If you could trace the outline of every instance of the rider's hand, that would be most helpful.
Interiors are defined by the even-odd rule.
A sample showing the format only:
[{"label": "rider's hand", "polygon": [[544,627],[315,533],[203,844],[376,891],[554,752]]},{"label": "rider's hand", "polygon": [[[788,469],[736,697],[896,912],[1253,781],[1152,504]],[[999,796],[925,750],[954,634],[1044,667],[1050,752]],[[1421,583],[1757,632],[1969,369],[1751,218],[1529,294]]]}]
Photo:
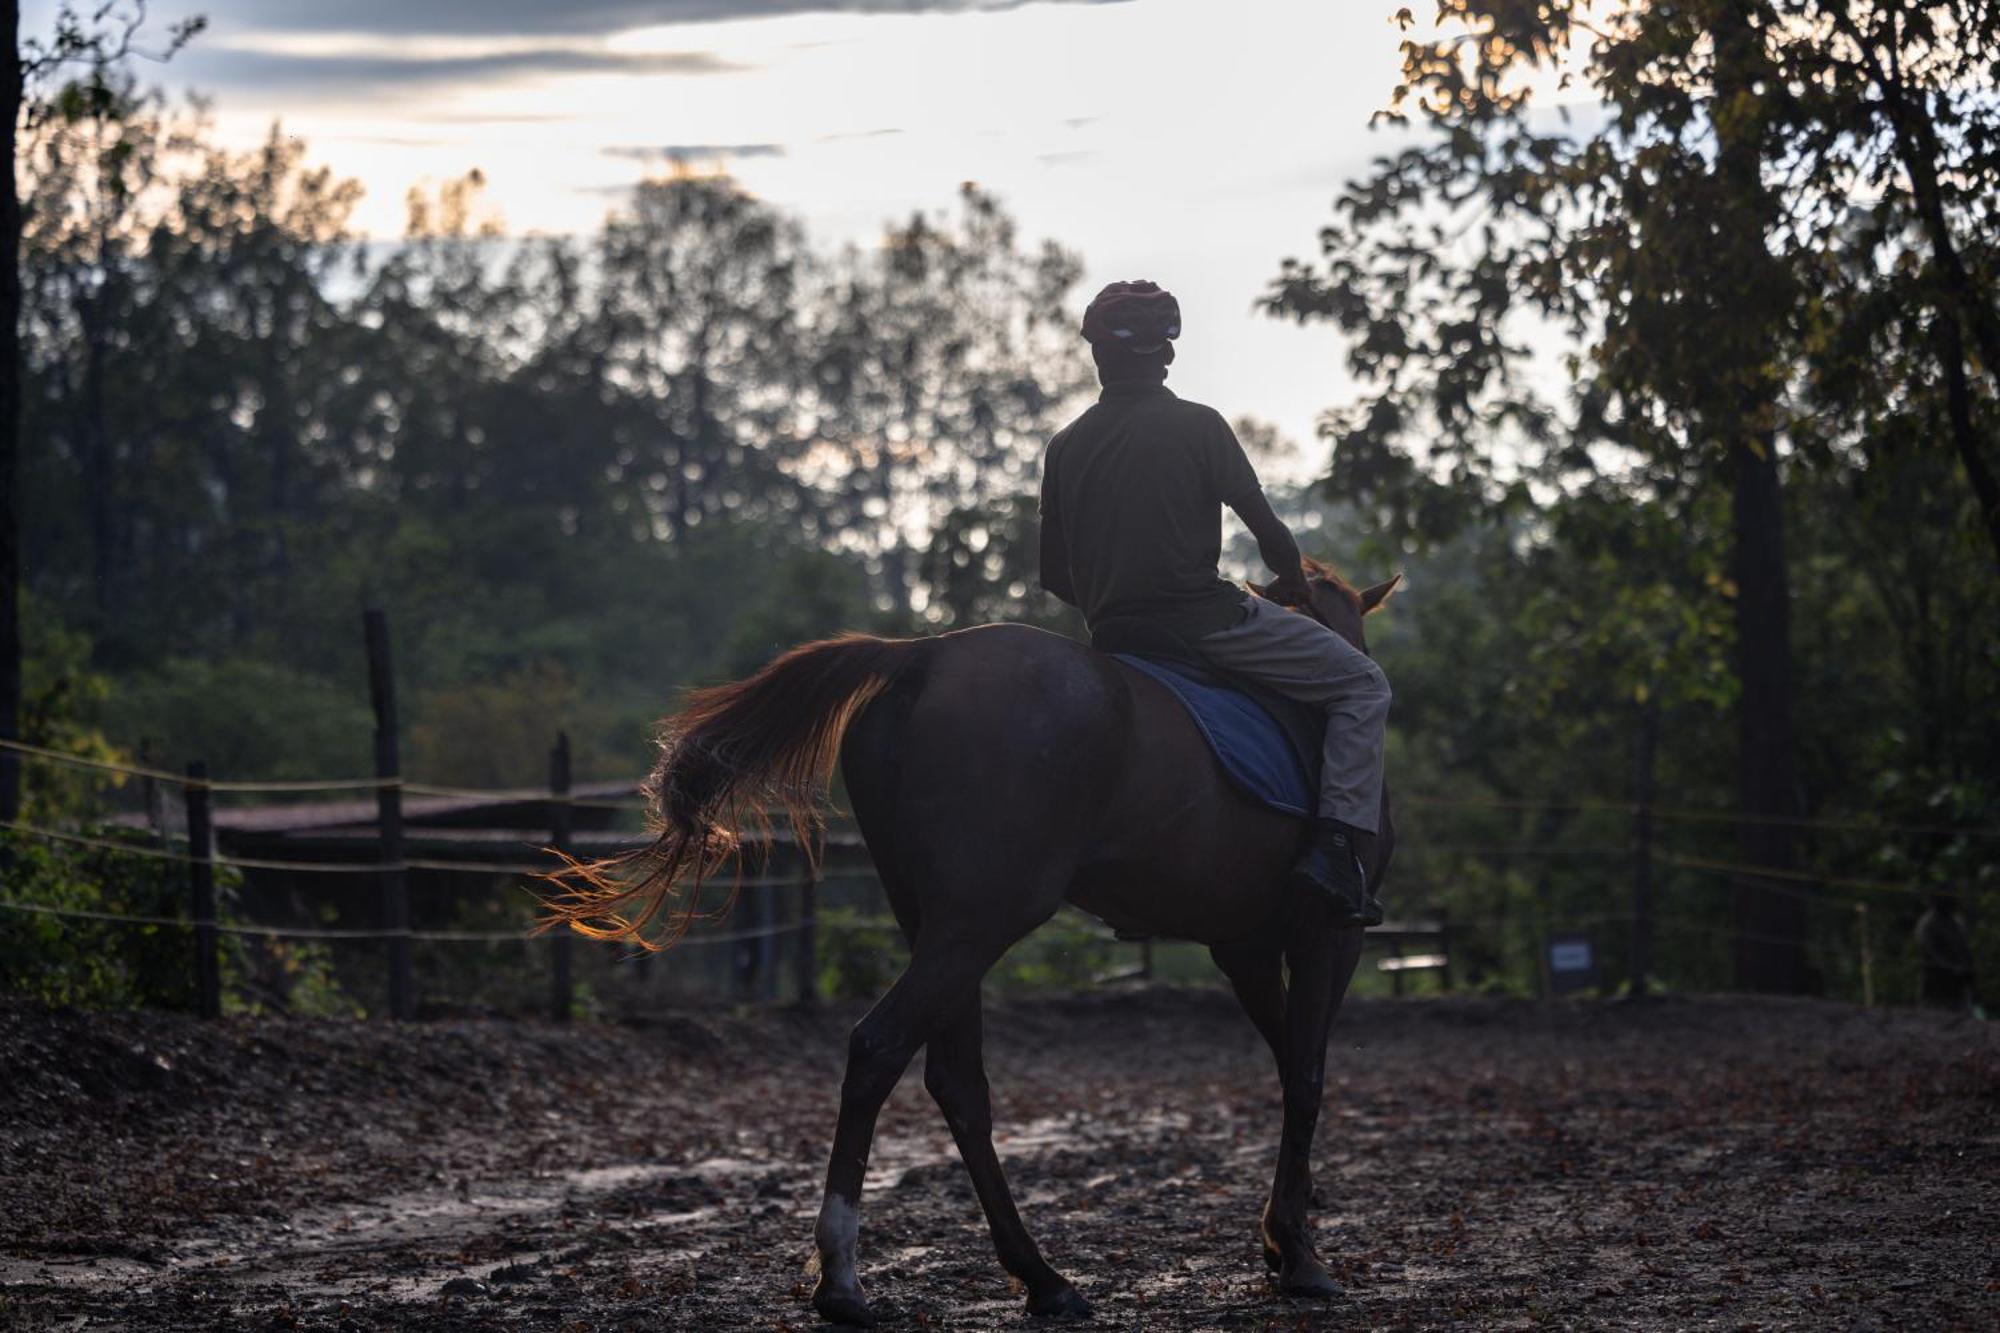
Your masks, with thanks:
[{"label": "rider's hand", "polygon": [[1268,598],[1283,606],[1302,606],[1310,603],[1310,591],[1301,571],[1278,576],[1265,588]]}]

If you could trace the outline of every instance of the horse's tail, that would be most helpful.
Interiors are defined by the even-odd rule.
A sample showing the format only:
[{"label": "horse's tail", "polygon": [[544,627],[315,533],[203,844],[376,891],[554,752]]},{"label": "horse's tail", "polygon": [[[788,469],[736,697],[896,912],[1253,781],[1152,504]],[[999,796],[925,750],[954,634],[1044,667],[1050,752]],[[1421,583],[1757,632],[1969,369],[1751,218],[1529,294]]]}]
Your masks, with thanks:
[{"label": "horse's tail", "polygon": [[[655,951],[677,942],[697,915],[702,883],[737,856],[745,826],[768,832],[770,811],[780,810],[807,855],[815,855],[822,824],[817,799],[835,761],[846,724],[862,707],[921,659],[927,640],[889,640],[856,634],[796,647],[744,680],[690,692],[680,711],[662,721],[659,759],[643,789],[656,833],[650,846],[593,863],[567,858],[567,867],[543,877],[558,890],[542,899],[549,913],[538,929],[566,926],[591,938],[629,941]],[[657,941],[643,934],[675,898],[685,898],[667,913]],[[716,914],[727,913],[734,891]]]}]

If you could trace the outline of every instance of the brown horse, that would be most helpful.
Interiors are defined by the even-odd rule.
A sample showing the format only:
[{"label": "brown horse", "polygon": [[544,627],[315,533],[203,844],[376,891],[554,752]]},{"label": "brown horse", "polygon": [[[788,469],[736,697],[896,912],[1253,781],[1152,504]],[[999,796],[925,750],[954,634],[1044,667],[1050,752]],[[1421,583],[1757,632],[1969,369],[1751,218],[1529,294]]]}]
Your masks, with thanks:
[{"label": "brown horse", "polygon": [[[1002,1265],[1025,1285],[1031,1314],[1087,1316],[1087,1302],[1041,1255],[1017,1211],[995,1152],[982,1054],[981,979],[1011,946],[1070,902],[1125,932],[1205,943],[1276,1058],[1283,1087],[1283,1121],[1275,1177],[1260,1227],[1266,1259],[1287,1294],[1338,1294],[1311,1241],[1309,1151],[1320,1109],[1327,1032],[1361,952],[1361,930],[1333,926],[1324,902],[1287,895],[1284,883],[1306,825],[1254,803],[1234,789],[1178,701],[1158,682],[1072,640],[1023,626],[997,625],[904,642],[855,635],[793,649],[747,680],[695,692],[665,727],[661,758],[648,786],[661,830],[643,853],[566,872],[554,918],[598,938],[635,939],[656,918],[677,938],[694,907],[685,890],[723,867],[745,818],[778,803],[804,839],[816,828],[816,800],[837,751],[853,811],[912,954],[907,969],[852,1032],[821,1211],[815,1229],[820,1270],[813,1305],[833,1323],[872,1324],[856,1268],[858,1206],[878,1112],[919,1048],[927,1048],[925,1083],[942,1110],[988,1219]],[[1363,617],[1383,601],[1396,580],[1359,592],[1317,567],[1303,608],[1363,649]],[[1394,842],[1385,801],[1373,879],[1385,869]]]}]

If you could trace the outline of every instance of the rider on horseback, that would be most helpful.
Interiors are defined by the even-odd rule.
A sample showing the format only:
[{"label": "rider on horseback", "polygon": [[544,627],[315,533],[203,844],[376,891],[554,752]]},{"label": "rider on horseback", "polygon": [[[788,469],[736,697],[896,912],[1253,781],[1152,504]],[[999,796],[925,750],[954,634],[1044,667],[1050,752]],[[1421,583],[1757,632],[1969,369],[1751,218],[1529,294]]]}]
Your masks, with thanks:
[{"label": "rider on horseback", "polygon": [[1083,612],[1099,648],[1168,642],[1219,670],[1325,710],[1327,722],[1317,820],[1292,874],[1293,884],[1330,895],[1344,924],[1379,925],[1383,910],[1365,870],[1368,846],[1378,831],[1383,785],[1384,732],[1391,694],[1382,672],[1368,656],[1311,615],[1289,613],[1219,577],[1220,511],[1225,504],[1243,520],[1276,578],[1267,591],[1283,606],[1310,607],[1311,597],[1298,545],[1269,504],[1251,464],[1225,419],[1211,408],[1180,399],[1163,385],[1181,326],[1175,297],[1149,281],[1111,283],[1091,303],[1082,322],[1104,388],[1099,402],[1053,437],[1046,456],[1041,499],[1041,583],[1047,590]]}]

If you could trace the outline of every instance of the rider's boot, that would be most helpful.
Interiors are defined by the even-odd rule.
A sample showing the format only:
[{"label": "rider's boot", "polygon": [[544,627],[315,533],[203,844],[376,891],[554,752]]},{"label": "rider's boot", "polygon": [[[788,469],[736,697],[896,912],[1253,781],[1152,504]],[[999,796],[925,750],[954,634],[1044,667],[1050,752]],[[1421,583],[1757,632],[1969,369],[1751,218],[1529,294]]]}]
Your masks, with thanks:
[{"label": "rider's boot", "polygon": [[1373,836],[1337,820],[1315,819],[1309,841],[1290,873],[1289,882],[1296,890],[1323,894],[1334,904],[1336,925],[1374,927],[1384,921],[1383,907],[1368,879],[1363,853]]}]

